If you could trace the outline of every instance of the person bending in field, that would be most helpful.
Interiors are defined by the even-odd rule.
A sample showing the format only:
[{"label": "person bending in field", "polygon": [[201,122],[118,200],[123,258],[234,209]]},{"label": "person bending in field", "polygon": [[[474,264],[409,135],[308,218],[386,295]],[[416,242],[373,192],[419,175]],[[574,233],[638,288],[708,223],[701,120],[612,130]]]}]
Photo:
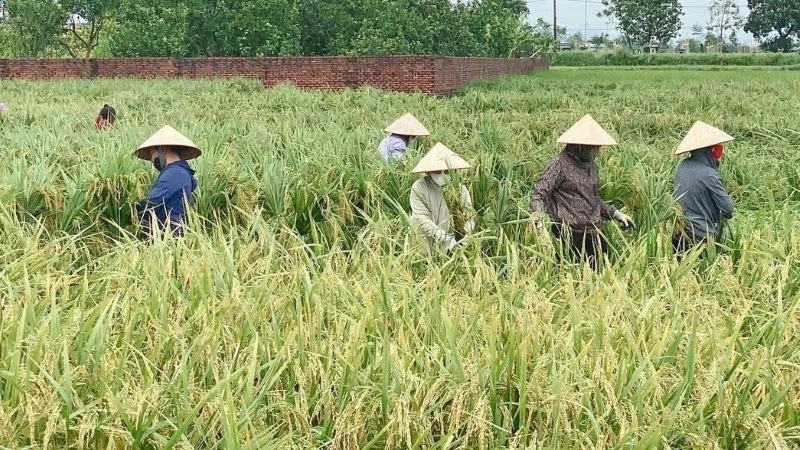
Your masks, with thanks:
[{"label": "person bending in field", "polygon": [[715,240],[719,234],[721,218],[732,219],[735,213],[733,201],[723,185],[719,172],[719,165],[724,153],[723,143],[731,142],[734,138],[722,131],[705,123],[697,121],[674,153],[677,155],[690,154],[690,156],[679,163],[676,173],[674,196],[682,208],[686,222],[682,230],[678,231],[673,239],[674,250],[680,255],[693,247]]},{"label": "person bending in field", "polygon": [[595,160],[601,146],[609,146],[616,145],[616,141],[592,118],[587,115],[561,136],[556,142],[566,145],[565,149],[548,164],[534,186],[530,209],[537,226],[543,226],[548,215],[552,222],[551,231],[564,245],[569,247],[574,259],[586,261],[596,270],[598,266],[598,261],[607,250],[608,246],[600,230],[604,220],[613,218],[627,227],[635,226],[633,220],[613,206],[602,201],[600,195],[600,182],[598,168]]},{"label": "person bending in field", "polygon": [[194,172],[186,161],[196,158],[201,155],[201,151],[194,143],[170,126],[165,126],[138,148],[135,155],[142,159],[150,161],[159,173],[157,180],[145,199],[136,206],[143,234],[146,239],[152,239],[155,229],[177,236],[183,236],[186,220],[187,206],[197,186]]},{"label": "person bending in field", "polygon": [[410,199],[413,223],[425,237],[428,253],[436,249],[441,249],[451,252],[468,236],[473,232],[475,224],[475,214],[470,193],[464,185],[451,183],[449,171],[471,168],[470,163],[439,142],[420,161],[414,169],[412,173],[422,173],[426,175],[414,183],[411,190]]},{"label": "person bending in field", "polygon": [[108,126],[114,126],[116,119],[116,111],[111,105],[105,104],[100,111],[98,115],[95,120],[95,124],[96,128],[100,130],[104,129]]},{"label": "person bending in field", "polygon": [[385,131],[391,134],[382,140],[379,146],[379,151],[384,161],[389,162],[393,160],[403,160],[407,148],[416,137],[427,136],[431,135],[428,131],[411,113],[404,115],[386,128]]}]

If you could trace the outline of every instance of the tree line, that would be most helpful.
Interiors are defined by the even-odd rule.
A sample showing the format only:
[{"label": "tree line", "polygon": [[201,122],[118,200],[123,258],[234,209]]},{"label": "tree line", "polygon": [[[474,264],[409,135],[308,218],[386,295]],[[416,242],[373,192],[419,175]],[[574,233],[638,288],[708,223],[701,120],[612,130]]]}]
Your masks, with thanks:
[{"label": "tree line", "polygon": [[6,0],[8,10],[0,36],[0,41],[7,43],[0,51],[0,56],[35,57],[60,56],[84,57],[99,56],[135,57],[153,56],[193,57],[206,56],[374,55],[389,54],[436,54],[458,56],[529,57],[553,47],[550,32],[540,33],[527,23],[528,8],[525,0],[362,0],[181,0]]},{"label": "tree line", "polygon": [[[793,51],[800,36],[800,0],[748,0],[747,5],[750,12],[746,19],[742,14],[740,7],[740,0],[712,0],[708,5],[709,20],[705,27],[696,24],[692,29],[693,43],[699,47],[703,45],[721,48],[734,48],[739,45],[735,32],[742,30],[753,35],[760,43],[763,50],[770,51]],[[662,43],[666,43],[677,36],[682,24],[683,8],[680,0],[601,0],[605,8],[599,15],[612,17],[617,21],[622,37],[630,47],[644,46],[653,35]]]},{"label": "tree line", "polygon": [[[567,37],[565,29],[556,27],[555,37],[551,25],[541,19],[531,24],[528,5],[535,4],[522,0],[216,0],[212,2],[205,0],[0,0],[0,57],[34,57],[255,56],[432,54],[455,56],[527,57],[552,52]],[[695,46],[736,47],[736,31],[743,29],[755,36],[767,51],[792,51],[800,34],[800,0],[748,0],[749,17],[743,18],[737,0],[715,0],[709,4],[710,20],[706,27],[697,26],[692,30]],[[605,7],[601,14],[615,19],[623,42],[630,48],[646,47],[653,36],[664,44],[677,37],[682,25],[683,8],[680,0],[601,0]],[[589,40],[599,46],[609,39],[603,34]],[[589,36],[572,36],[586,42]]]}]

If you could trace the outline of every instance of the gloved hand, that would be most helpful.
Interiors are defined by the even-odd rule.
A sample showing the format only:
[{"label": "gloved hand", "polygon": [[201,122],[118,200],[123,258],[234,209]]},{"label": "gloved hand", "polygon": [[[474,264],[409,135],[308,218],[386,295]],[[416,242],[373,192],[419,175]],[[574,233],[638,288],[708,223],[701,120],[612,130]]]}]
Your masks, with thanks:
[{"label": "gloved hand", "polygon": [[448,237],[447,235],[446,246],[446,251],[449,253],[453,252],[459,245],[459,243],[455,238],[454,236],[450,235]]},{"label": "gloved hand", "polygon": [[614,214],[613,218],[624,225],[625,228],[635,227],[635,224],[632,218],[618,210]]},{"label": "gloved hand", "polygon": [[465,224],[465,230],[466,235],[470,235],[473,233],[475,226],[475,222],[476,221],[472,220]]}]

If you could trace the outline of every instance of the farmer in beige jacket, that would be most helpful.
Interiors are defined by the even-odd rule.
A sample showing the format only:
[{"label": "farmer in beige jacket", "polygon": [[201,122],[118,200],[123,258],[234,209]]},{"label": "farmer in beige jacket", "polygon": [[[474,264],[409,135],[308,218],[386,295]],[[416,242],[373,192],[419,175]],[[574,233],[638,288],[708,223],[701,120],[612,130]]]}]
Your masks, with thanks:
[{"label": "farmer in beige jacket", "polygon": [[414,169],[412,173],[422,173],[426,175],[413,184],[410,197],[413,222],[425,237],[429,249],[439,248],[448,251],[453,251],[462,239],[473,232],[475,224],[471,195],[464,185],[450,186],[450,171],[471,168],[470,163],[440,143],[435,145]]}]

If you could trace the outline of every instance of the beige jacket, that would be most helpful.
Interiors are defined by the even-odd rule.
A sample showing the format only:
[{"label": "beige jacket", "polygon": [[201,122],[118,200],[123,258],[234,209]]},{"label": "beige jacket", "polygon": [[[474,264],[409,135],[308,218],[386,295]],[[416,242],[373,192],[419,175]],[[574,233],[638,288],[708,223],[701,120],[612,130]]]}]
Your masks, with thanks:
[{"label": "beige jacket", "polygon": [[[450,249],[455,245],[456,241],[451,231],[450,211],[445,202],[442,188],[435,183],[431,177],[425,176],[413,184],[410,197],[412,212],[412,220],[427,242],[430,250],[438,246],[443,249]],[[464,204],[472,208],[472,198],[466,187],[461,184],[461,198]],[[471,234],[475,224],[473,220],[465,226],[467,234]]]}]

